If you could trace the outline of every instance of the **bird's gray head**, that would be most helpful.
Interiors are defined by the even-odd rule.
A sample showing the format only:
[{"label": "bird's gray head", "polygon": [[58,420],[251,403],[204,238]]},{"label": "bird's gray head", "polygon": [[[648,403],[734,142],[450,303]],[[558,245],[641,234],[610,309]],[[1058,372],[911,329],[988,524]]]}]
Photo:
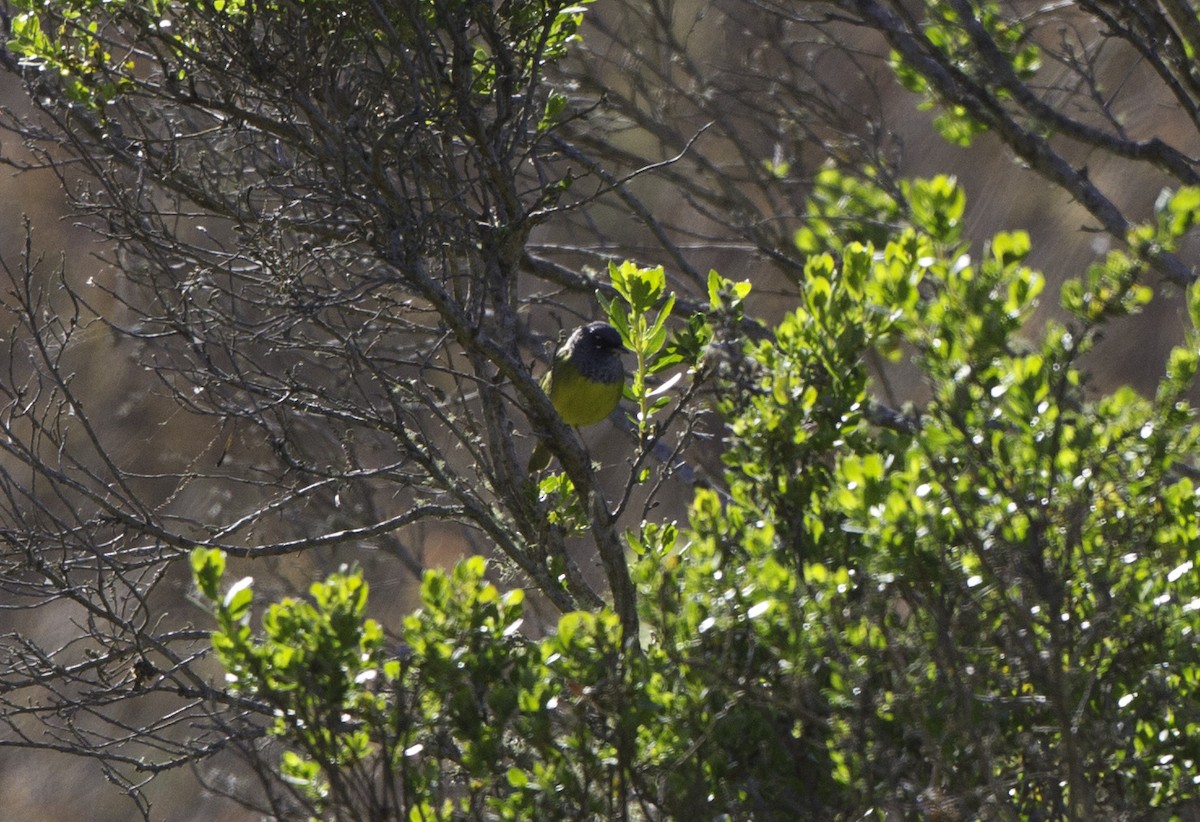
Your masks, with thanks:
[{"label": "bird's gray head", "polygon": [[620,354],[627,351],[618,332],[608,323],[600,321],[587,324],[576,329],[568,340],[566,346],[572,362],[584,376],[594,381],[609,383],[624,380],[625,374]]}]

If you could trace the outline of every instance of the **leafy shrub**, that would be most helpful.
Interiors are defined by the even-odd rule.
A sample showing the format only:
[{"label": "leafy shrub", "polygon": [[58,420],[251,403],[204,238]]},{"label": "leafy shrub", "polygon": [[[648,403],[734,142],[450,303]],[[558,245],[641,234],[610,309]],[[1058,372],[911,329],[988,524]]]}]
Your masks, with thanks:
[{"label": "leafy shrub", "polygon": [[[414,818],[493,814],[502,818],[615,818],[624,814],[677,818],[855,818],[892,812],[952,818],[1108,818],[1149,808],[1176,809],[1197,797],[1200,588],[1192,557],[1200,535],[1200,503],[1190,462],[1199,436],[1187,395],[1200,362],[1200,336],[1193,328],[1171,356],[1156,396],[1146,399],[1125,388],[1091,400],[1078,364],[1109,320],[1135,311],[1150,298],[1133,258],[1117,253],[1062,290],[1069,321],[1046,323],[1039,341],[1021,338],[1045,282],[1024,263],[1030,243],[1022,233],[996,235],[975,260],[958,236],[964,198],[951,179],[909,182],[913,221],[882,247],[854,243],[812,251],[799,304],[766,341],[744,343],[722,369],[695,362],[716,378],[719,410],[727,424],[726,488],[697,490],[687,525],[646,521],[630,536],[643,636],[625,641],[611,612],[570,613],[540,642],[521,636],[521,592],[499,593],[478,558],[425,577],[421,609],[403,623],[404,648],[387,650],[376,625],[363,617],[367,585],[353,572],[314,586],[314,605],[290,601],[270,607],[261,640],[247,631],[248,587],[218,599],[219,554],[197,553],[197,576],[218,617],[214,646],[239,690],[274,707],[278,734],[292,748],[281,767],[319,810],[362,808]],[[929,395],[918,410],[881,409],[869,362],[874,355],[914,358]],[[714,275],[710,318],[695,318],[670,350],[675,358],[716,334],[710,320],[746,295]],[[1191,226],[1197,194],[1184,189],[1141,240],[1169,245]],[[1192,292],[1191,320],[1200,319],[1200,297]]]}]

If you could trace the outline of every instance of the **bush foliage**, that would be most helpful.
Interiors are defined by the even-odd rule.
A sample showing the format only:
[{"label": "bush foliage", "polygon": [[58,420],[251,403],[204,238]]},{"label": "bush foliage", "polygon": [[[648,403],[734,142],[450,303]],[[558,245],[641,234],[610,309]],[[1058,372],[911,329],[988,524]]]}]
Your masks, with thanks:
[{"label": "bush foliage", "polygon": [[[628,537],[643,635],[625,640],[611,611],[570,613],[541,641],[522,636],[522,592],[497,590],[479,557],[425,577],[421,608],[405,620],[398,648],[364,615],[366,583],[352,571],[312,587],[314,604],[290,601],[270,606],[258,640],[248,634],[249,588],[218,598],[221,557],[200,551],[193,562],[220,624],[213,644],[241,692],[272,704],[287,751],[281,766],[316,809],[425,818],[494,815],[499,818],[854,818],[891,812],[961,818],[1114,817],[1136,809],[1180,807],[1197,795],[1200,587],[1191,556],[1200,536],[1200,496],[1189,461],[1200,435],[1186,395],[1200,362],[1200,337],[1194,329],[1172,354],[1156,395],[1145,399],[1126,389],[1089,400],[1079,361],[1111,320],[1135,311],[1149,298],[1134,258],[1117,253],[1062,289],[1067,321],[1046,323],[1035,341],[1026,328],[1045,281],[1024,263],[1030,242],[1022,233],[999,233],[975,255],[959,237],[964,197],[951,179],[907,183],[915,219],[880,248],[826,234],[810,258],[798,304],[766,340],[719,347],[713,318],[738,311],[746,289],[713,276],[712,304],[667,351],[679,357],[696,338],[710,340],[692,366],[713,375],[716,405],[727,429],[726,490],[697,490],[687,523],[646,521]],[[920,369],[929,399],[901,416],[879,418],[870,361],[874,356],[911,357]],[[1183,190],[1145,239],[1169,246],[1196,215],[1195,192]],[[650,289],[662,273],[623,266],[620,277],[645,276]]]}]

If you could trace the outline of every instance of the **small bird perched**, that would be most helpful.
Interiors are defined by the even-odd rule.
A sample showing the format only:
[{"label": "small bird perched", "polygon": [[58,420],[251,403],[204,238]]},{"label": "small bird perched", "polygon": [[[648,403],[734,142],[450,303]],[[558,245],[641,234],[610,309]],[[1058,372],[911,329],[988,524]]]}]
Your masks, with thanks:
[{"label": "small bird perched", "polygon": [[[626,349],[618,332],[606,322],[592,322],[576,329],[556,352],[550,369],[541,380],[541,386],[564,422],[575,427],[587,426],[602,421],[614,411],[623,393],[625,382],[625,369],[620,356]],[[531,472],[544,470],[551,462],[551,453],[543,442],[538,442],[530,458],[528,468]]]}]

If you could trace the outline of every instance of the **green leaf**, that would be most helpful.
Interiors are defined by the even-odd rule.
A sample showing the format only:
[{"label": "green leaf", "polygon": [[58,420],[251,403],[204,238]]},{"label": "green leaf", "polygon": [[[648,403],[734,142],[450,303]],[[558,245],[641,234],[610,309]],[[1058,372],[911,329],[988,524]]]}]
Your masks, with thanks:
[{"label": "green leaf", "polygon": [[641,268],[629,260],[620,264],[610,263],[609,268],[610,277],[614,288],[628,304],[635,314],[643,314],[654,308],[665,292],[666,280],[665,271],[661,266],[654,268]]},{"label": "green leaf", "polygon": [[239,580],[231,586],[222,603],[222,607],[232,621],[240,621],[248,618],[253,596],[252,584],[254,578],[247,576]]},{"label": "green leaf", "polygon": [[993,256],[1001,265],[1006,266],[1018,264],[1024,261],[1030,252],[1031,246],[1029,235],[1023,231],[1015,232],[1002,232],[994,236],[991,243],[991,251]]},{"label": "green leaf", "polygon": [[530,786],[528,774],[524,771],[516,767],[510,767],[505,776],[510,787],[519,790],[525,789]]},{"label": "green leaf", "polygon": [[219,586],[225,570],[225,553],[217,549],[194,548],[190,555],[190,560],[195,581],[202,594],[211,601],[217,601],[219,597]]}]

